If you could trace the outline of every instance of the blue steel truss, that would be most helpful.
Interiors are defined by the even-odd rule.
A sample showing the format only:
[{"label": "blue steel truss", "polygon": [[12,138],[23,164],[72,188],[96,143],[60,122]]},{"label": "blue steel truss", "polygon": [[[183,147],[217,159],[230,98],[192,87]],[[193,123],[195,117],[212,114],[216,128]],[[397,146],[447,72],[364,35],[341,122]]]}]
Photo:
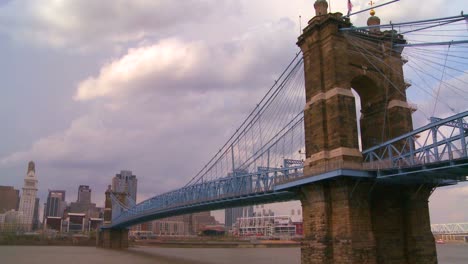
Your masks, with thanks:
[{"label": "blue steel truss", "polygon": [[[210,181],[198,183],[156,196],[129,208],[124,205],[112,194],[113,212],[112,227],[125,227],[152,219],[202,210],[210,210],[218,208],[223,208],[235,205],[250,204],[262,202],[281,201],[294,199],[296,195],[287,191],[275,191],[273,187],[286,181],[290,181],[303,176],[303,165],[301,161],[284,160],[288,164],[295,163],[287,167],[277,168],[259,168],[256,173],[235,172],[225,177]],[[118,212],[115,215],[114,210]]]},{"label": "blue steel truss", "polygon": [[[209,181],[195,183],[176,190],[161,194],[135,205],[128,201],[124,204],[120,202],[116,196],[112,195],[113,209],[113,215],[112,224],[106,227],[126,227],[149,220],[188,213],[250,204],[290,200],[297,199],[296,195],[288,189],[304,184],[311,183],[307,179],[323,180],[343,176],[342,173],[324,173],[320,175],[303,175],[303,169],[304,165],[302,160],[284,159],[282,167],[257,167],[257,172],[248,172],[244,170],[236,170],[223,177]],[[369,149],[362,152],[364,159],[362,176],[378,179],[409,177],[408,174],[423,174],[427,177],[449,179],[457,181],[465,181],[468,174],[467,139],[468,134],[466,128],[468,112],[464,112],[444,119],[432,119],[431,123],[414,131]],[[439,172],[431,174],[431,169]],[[456,173],[450,176],[454,169]],[[285,189],[281,186],[290,186]]]},{"label": "blue steel truss", "polygon": [[467,127],[468,111],[444,119],[436,118],[431,118],[431,123],[413,131],[371,148],[362,152],[364,160],[363,169],[377,172],[377,177],[383,178],[410,174],[436,172],[443,169],[445,170],[449,169],[455,173],[452,175],[447,174],[443,176],[448,179],[459,180],[466,180],[466,174],[459,174],[466,171],[459,171],[459,169],[466,167],[468,158],[467,151],[467,143],[468,132]]}]

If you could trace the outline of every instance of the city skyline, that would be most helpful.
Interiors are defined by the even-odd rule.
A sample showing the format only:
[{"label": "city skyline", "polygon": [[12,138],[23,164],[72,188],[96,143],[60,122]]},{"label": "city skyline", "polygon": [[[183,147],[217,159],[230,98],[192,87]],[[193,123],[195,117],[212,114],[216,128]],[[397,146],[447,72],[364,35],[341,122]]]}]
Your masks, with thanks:
[{"label": "city skyline", "polygon": [[[0,54],[3,58],[0,67],[5,76],[1,100],[0,122],[9,126],[0,140],[0,184],[20,189],[24,174],[24,165],[30,160],[37,161],[39,184],[38,198],[45,202],[48,189],[65,189],[68,198],[77,197],[78,185],[89,185],[93,190],[93,200],[99,206],[103,205],[105,191],[115,173],[124,169],[132,170],[139,178],[138,201],[183,186],[205,164],[237,127],[274,81],[286,64],[298,50],[295,43],[299,34],[299,14],[303,27],[314,14],[313,1],[294,1],[286,3],[279,1],[226,1],[186,2],[189,7],[168,1],[160,5],[142,2],[119,11],[119,3],[103,1],[90,6],[51,2],[40,4],[11,1],[0,1],[0,22],[6,26],[0,28]],[[419,3],[404,1],[376,10],[383,23],[456,15],[463,9],[463,1],[446,2],[433,0],[425,3],[422,12]],[[468,184],[436,190],[431,199],[431,212],[434,223],[468,220],[468,213],[458,209],[457,204],[468,201]],[[331,10],[346,13],[346,1],[333,1]],[[365,13],[351,18],[356,25],[364,25],[369,14]],[[427,98],[411,97],[411,87],[408,97],[425,109]],[[354,10],[366,8],[368,1],[353,1]],[[458,109],[465,107],[455,100],[452,105]],[[415,125],[420,125],[423,119],[415,115]],[[181,15],[181,9],[189,11]]]}]

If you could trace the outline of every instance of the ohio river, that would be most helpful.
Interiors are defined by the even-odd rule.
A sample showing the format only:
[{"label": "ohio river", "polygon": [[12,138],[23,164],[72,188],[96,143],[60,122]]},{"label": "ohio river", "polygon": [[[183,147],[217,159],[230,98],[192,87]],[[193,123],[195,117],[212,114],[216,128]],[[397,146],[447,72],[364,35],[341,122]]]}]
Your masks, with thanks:
[{"label": "ohio river", "polygon": [[[138,247],[123,251],[117,251],[94,248],[95,247],[20,246],[0,246],[0,264],[83,264],[189,264],[237,264],[241,263],[270,264],[300,264],[300,248],[228,248],[224,249],[204,248],[168,248]],[[443,245],[437,245],[439,263],[444,264],[464,264],[468,263],[468,244],[445,244]]]}]

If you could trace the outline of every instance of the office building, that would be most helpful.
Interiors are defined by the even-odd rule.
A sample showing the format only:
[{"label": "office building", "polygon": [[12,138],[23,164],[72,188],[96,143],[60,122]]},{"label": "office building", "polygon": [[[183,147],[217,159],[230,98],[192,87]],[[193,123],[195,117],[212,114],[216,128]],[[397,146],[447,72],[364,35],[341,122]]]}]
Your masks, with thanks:
[{"label": "office building", "polygon": [[89,204],[91,203],[91,190],[89,186],[85,185],[80,185],[78,191],[78,197],[77,201],[78,203]]},{"label": "office building", "polygon": [[95,217],[99,217],[99,211],[97,208],[95,203],[91,203],[91,195],[92,191],[90,187],[86,185],[80,185],[78,189],[77,201],[75,202],[70,203],[70,205],[68,209],[68,213],[73,213],[71,214],[77,213],[79,214],[84,213],[86,216],[86,218]]},{"label": "office building", "polygon": [[128,193],[131,198],[135,201],[136,201],[137,195],[137,180],[136,176],[132,174],[132,171],[124,170],[122,170],[119,174],[115,174],[117,175],[112,179],[112,191],[115,192]]},{"label": "office building", "polygon": [[19,190],[14,189],[14,187],[10,186],[0,186],[0,214],[4,213],[11,210],[18,210],[19,202]]},{"label": "office building", "polygon": [[40,224],[39,217],[39,211],[40,199],[36,197],[35,202],[33,217],[32,230],[36,230],[38,229]]},{"label": "office building", "polygon": [[44,219],[47,217],[62,217],[64,211],[66,207],[65,196],[65,190],[49,190],[47,201],[44,206]]}]

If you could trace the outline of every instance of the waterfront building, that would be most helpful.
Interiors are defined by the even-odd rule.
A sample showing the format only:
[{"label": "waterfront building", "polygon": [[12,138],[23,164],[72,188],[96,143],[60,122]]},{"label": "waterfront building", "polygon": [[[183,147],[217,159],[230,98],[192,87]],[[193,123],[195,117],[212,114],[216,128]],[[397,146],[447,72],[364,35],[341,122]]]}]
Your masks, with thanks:
[{"label": "waterfront building", "polygon": [[87,230],[86,226],[87,224],[87,215],[84,213],[68,213],[67,212],[65,221],[66,225],[66,232],[69,233],[83,233]]},{"label": "waterfront building", "polygon": [[219,225],[207,225],[200,229],[198,234],[204,236],[222,236],[226,234],[225,226],[223,225],[217,224]]},{"label": "waterfront building", "polygon": [[9,186],[0,186],[0,214],[4,213],[11,210],[18,210],[20,197],[19,192],[20,191],[13,188],[15,187]]},{"label": "waterfront building", "polygon": [[20,199],[19,210],[21,213],[19,219],[19,224],[22,231],[28,232],[32,231],[34,214],[36,203],[37,186],[38,182],[35,172],[35,165],[32,160],[28,165],[27,175],[24,180],[24,185],[22,189],[22,193]]},{"label": "waterfront building", "polygon": [[286,202],[267,204],[255,205],[254,210],[254,216],[265,216],[282,215],[286,215],[290,216],[293,222],[302,222],[302,210],[301,205],[299,201],[290,201]]},{"label": "waterfront building", "polygon": [[96,207],[96,204],[91,202],[91,198],[92,189],[87,185],[80,185],[78,189],[78,193],[76,202],[72,202],[64,214],[64,222],[65,228],[62,228],[62,231],[67,232],[87,232],[90,226],[95,225],[91,222],[99,222],[102,217],[102,208]]},{"label": "waterfront building", "polygon": [[154,234],[162,236],[184,236],[197,235],[201,233],[208,226],[218,225],[219,224],[211,214],[208,210],[207,212],[202,212],[177,216],[156,220],[152,222],[152,230]]},{"label": "waterfront building", "polygon": [[88,232],[90,232],[98,229],[103,223],[103,217],[95,218],[92,217],[88,219]]},{"label": "waterfront building", "polygon": [[59,232],[62,232],[63,225],[63,221],[62,217],[54,216],[46,216],[43,222],[44,231],[49,230],[55,230]]},{"label": "waterfront building", "polygon": [[207,211],[205,212],[201,212],[188,215],[189,219],[189,232],[193,235],[198,235],[200,232],[200,230],[209,225],[214,225],[218,224],[218,223],[213,216],[212,217],[210,213],[211,212]]},{"label": "waterfront building", "polygon": [[296,229],[296,225],[292,221],[290,216],[286,215],[281,215],[277,216],[267,216],[247,217],[239,218],[236,223],[235,228],[235,235],[242,236],[248,236],[263,237],[272,238],[293,237],[297,235]]},{"label": "waterfront building", "polygon": [[18,230],[19,226],[18,220],[21,216],[20,212],[14,210],[10,210],[2,214],[0,214],[0,232],[15,232]]},{"label": "waterfront building", "polygon": [[137,197],[137,180],[136,176],[132,174],[132,171],[127,170],[123,170],[118,174],[116,174],[114,178],[112,180],[112,190],[113,192],[124,193],[128,193],[131,198],[135,201],[136,201]]},{"label": "waterfront building", "polygon": [[225,209],[225,225],[227,229],[229,229],[233,227],[238,219],[244,217],[251,217],[254,215],[254,211],[253,206],[245,206],[247,207],[243,207],[229,208]]},{"label": "waterfront building", "polygon": [[162,236],[185,236],[189,235],[188,228],[188,222],[184,222],[184,216],[174,216],[176,217],[171,217],[163,219],[153,221],[152,224],[152,232],[157,235]]}]

